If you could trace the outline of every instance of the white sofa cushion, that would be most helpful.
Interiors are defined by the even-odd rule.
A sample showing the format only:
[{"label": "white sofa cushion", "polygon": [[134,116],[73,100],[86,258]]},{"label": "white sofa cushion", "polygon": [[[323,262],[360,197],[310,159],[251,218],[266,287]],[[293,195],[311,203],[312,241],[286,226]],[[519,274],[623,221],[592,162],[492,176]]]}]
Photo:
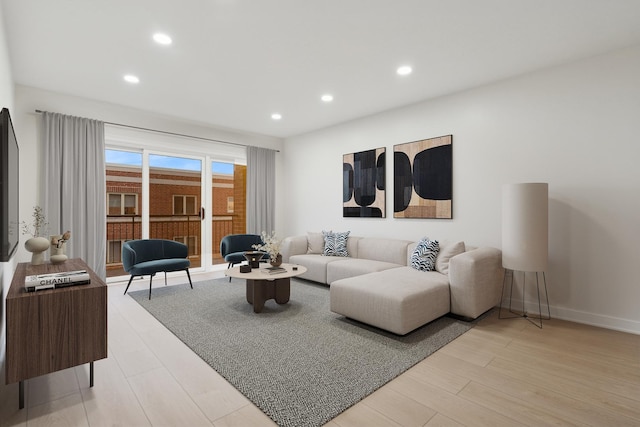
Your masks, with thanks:
[{"label": "white sofa cushion", "polygon": [[414,242],[396,239],[376,238],[362,237],[358,242],[358,258],[387,262],[404,266],[407,266],[407,246]]},{"label": "white sofa cushion", "polygon": [[307,232],[307,240],[308,244],[307,251],[308,254],[323,254],[324,250],[324,238],[321,232]]},{"label": "white sofa cushion", "polygon": [[343,259],[331,263],[327,265],[327,283],[330,284],[335,281],[342,279],[374,272],[382,271],[393,268],[401,267],[401,265],[382,261],[378,261],[366,259],[353,258]]},{"label": "white sofa cushion", "polygon": [[449,267],[449,262],[451,258],[466,251],[465,246],[463,241],[452,243],[446,241],[442,241],[440,244],[440,250],[437,257],[435,267],[436,271],[448,275]]},{"label": "white sofa cushion", "polygon": [[302,265],[306,267],[307,271],[298,277],[322,283],[327,285],[327,264],[331,263],[338,260],[344,260],[345,258],[341,257],[325,256],[314,254],[303,254],[299,255],[292,255],[289,259],[289,263]]}]

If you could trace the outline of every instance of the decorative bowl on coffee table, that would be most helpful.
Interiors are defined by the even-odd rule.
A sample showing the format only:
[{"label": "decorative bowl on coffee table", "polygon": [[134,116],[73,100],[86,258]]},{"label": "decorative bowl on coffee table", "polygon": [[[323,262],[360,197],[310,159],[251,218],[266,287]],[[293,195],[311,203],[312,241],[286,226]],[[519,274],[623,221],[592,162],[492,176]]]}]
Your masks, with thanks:
[{"label": "decorative bowl on coffee table", "polygon": [[247,251],[243,253],[252,268],[259,268],[259,263],[262,258],[265,254],[264,252],[256,251]]}]

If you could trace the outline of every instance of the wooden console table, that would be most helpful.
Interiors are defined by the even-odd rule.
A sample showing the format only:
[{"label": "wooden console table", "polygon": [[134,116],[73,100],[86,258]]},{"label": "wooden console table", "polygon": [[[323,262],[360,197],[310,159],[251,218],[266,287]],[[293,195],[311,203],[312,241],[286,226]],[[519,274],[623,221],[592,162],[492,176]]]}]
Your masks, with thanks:
[{"label": "wooden console table", "polygon": [[[21,410],[24,406],[24,380],[90,362],[90,386],[93,386],[93,362],[107,357],[107,286],[81,259],[71,259],[61,264],[45,264],[33,266],[28,263],[19,263],[15,272],[6,299],[6,385],[19,381],[19,406]],[[69,271],[86,269],[92,279],[90,284],[72,286],[26,293],[24,287],[25,277],[29,275]]]}]

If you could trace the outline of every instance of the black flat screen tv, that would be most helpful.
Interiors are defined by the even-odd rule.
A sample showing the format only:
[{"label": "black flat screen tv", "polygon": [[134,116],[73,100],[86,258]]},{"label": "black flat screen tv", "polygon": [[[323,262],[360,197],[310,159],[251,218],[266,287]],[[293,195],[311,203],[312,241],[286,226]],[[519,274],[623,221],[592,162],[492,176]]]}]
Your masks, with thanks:
[{"label": "black flat screen tv", "polygon": [[0,113],[0,227],[0,262],[4,262],[8,261],[15,251],[19,241],[19,149],[8,108],[3,108]]}]

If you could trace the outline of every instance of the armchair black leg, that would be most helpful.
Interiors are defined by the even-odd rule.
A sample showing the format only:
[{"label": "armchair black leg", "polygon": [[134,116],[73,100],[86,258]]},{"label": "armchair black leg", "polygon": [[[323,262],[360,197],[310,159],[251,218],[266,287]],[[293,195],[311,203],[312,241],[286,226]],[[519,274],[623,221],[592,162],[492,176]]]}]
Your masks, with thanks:
[{"label": "armchair black leg", "polygon": [[131,283],[134,277],[132,274],[131,276],[124,292],[124,294],[125,296]]},{"label": "armchair black leg", "polygon": [[165,282],[165,286],[167,286],[167,273],[165,270],[164,274]]},{"label": "armchair black leg", "polygon": [[189,280],[191,289],[193,289],[193,287],[190,275],[188,268],[184,270],[186,271],[186,272]]},{"label": "armchair black leg", "polygon": [[[232,267],[233,266],[232,262],[229,262],[227,269],[228,267],[228,269]],[[231,277],[229,277],[229,282],[231,281]]]}]

